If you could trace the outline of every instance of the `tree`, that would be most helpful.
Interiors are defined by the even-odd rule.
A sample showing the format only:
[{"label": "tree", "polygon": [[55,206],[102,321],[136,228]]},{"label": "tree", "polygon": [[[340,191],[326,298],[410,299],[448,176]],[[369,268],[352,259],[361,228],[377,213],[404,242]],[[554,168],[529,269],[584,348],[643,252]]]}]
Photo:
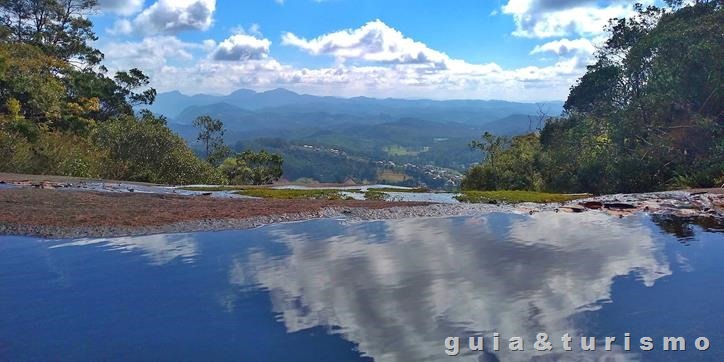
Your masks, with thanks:
[{"label": "tree", "polygon": [[[606,193],[617,192],[637,192],[686,187],[709,187],[721,185],[724,180],[724,121],[722,117],[723,98],[721,88],[724,64],[721,60],[721,50],[724,44],[721,29],[724,18],[721,1],[699,0],[687,6],[680,0],[669,0],[670,9],[637,5],[635,15],[629,18],[612,19],[607,27],[610,37],[596,54],[597,59],[572,88],[564,106],[566,113],[560,118],[547,123],[540,132],[539,143],[536,147],[520,147],[528,143],[517,139],[501,152],[501,140],[485,134],[482,141],[472,143],[487,154],[482,163],[470,169],[464,183],[465,188],[535,188],[536,182],[523,181],[536,179],[536,173],[542,178],[543,188],[549,191]],[[530,150],[537,152],[532,158],[526,156]],[[532,164],[535,172],[524,166]],[[519,163],[515,160],[527,160],[531,162]]]},{"label": "tree", "polygon": [[193,126],[199,129],[199,133],[197,137],[198,141],[202,142],[205,149],[205,158],[212,164],[214,154],[224,153],[223,151],[225,147],[223,141],[223,136],[225,132],[223,122],[217,119],[215,119],[207,115],[196,117],[193,122]]},{"label": "tree", "polygon": [[111,160],[108,164],[105,171],[107,177],[115,179],[174,184],[184,184],[197,182],[214,183],[221,181],[211,166],[194,155],[182,138],[174,133],[166,126],[165,119],[156,117],[146,111],[140,119],[129,116],[106,122],[99,126],[93,137],[96,144],[108,153]]},{"label": "tree", "polygon": [[[150,104],[155,100],[156,91],[149,87],[149,78],[137,69],[117,73],[112,77],[106,76],[107,69],[99,65],[104,55],[91,44],[98,39],[92,29],[92,23],[87,17],[97,6],[97,0],[0,0],[0,46],[9,51],[11,62],[15,59],[19,65],[13,73],[16,79],[11,82],[15,87],[25,86],[27,92],[11,87],[1,87],[5,94],[5,100],[11,97],[20,101],[27,119],[34,122],[58,121],[48,126],[66,130],[85,132],[97,121],[104,121],[119,116],[132,115],[134,106]],[[49,107],[33,104],[28,98],[50,101],[58,99],[57,94],[61,94],[66,107]],[[36,79],[39,85],[17,80],[21,76],[31,80]],[[51,91],[56,93],[49,97]]]},{"label": "tree", "polygon": [[270,184],[279,179],[282,175],[283,157],[278,154],[273,154],[263,150],[256,152],[248,150],[228,158],[220,165],[219,169],[227,178],[231,183],[238,184],[248,184],[259,185]]},{"label": "tree", "polygon": [[63,60],[78,62],[85,67],[89,67],[99,64],[103,57],[102,53],[89,44],[98,39],[92,29],[92,22],[86,17],[97,5],[97,0],[1,0],[0,5],[0,33],[6,42],[31,44],[42,49],[45,53]]},{"label": "tree", "polygon": [[511,141],[506,137],[495,136],[492,134],[486,131],[482,136],[480,141],[475,140],[470,143],[470,147],[474,149],[478,149],[482,151],[484,155],[483,162],[488,162],[494,170],[496,167],[496,162],[498,155],[508,147]]},{"label": "tree", "polygon": [[97,40],[87,15],[95,10],[96,0],[0,0],[0,171],[97,177],[179,184],[188,183],[215,183],[223,180],[212,166],[196,157],[181,138],[168,128],[166,119],[143,109],[137,117],[133,108],[154,102],[156,91],[150,86],[150,79],[138,69],[118,72],[113,76],[107,76],[108,70],[99,64],[104,55],[91,45]]},{"label": "tree", "polygon": [[487,154],[486,161],[471,168],[466,174],[462,183],[462,189],[498,190],[503,189],[530,190],[540,190],[543,186],[542,178],[537,168],[538,161],[537,157],[540,153],[540,144],[538,136],[534,134],[514,137],[511,139],[494,136],[486,132],[483,136],[483,142],[478,142],[476,145]]}]

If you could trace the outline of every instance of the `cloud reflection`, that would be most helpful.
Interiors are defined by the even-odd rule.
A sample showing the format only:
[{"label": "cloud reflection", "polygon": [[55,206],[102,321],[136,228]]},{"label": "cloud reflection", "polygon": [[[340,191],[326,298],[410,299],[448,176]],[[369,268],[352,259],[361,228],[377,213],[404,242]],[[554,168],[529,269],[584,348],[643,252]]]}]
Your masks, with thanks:
[{"label": "cloud reflection", "polygon": [[[272,236],[289,249],[289,256],[271,257],[257,250],[244,261],[237,260],[230,274],[230,283],[241,287],[260,286],[269,291],[273,308],[289,333],[319,326],[334,328],[347,339],[358,344],[363,353],[380,361],[445,360],[443,340],[448,336],[467,336],[500,332],[505,342],[512,335],[526,338],[526,352],[511,353],[504,348],[498,355],[502,360],[528,360],[535,357],[578,360],[602,357],[597,353],[554,355],[534,351],[532,347],[537,332],[547,332],[558,340],[565,332],[580,336],[583,326],[575,326],[571,317],[580,312],[599,309],[601,303],[611,300],[611,286],[615,277],[634,273],[647,287],[671,272],[665,257],[654,241],[650,230],[635,219],[619,220],[601,213],[571,214],[538,213],[532,216],[491,215],[475,218],[406,219],[382,222],[385,242],[378,242],[380,228],[362,224],[345,227],[344,234],[320,239],[317,234],[290,228],[271,228]],[[465,356],[472,361],[483,356],[478,354]],[[607,357],[624,358],[609,352]],[[461,344],[467,348],[467,340],[461,338]]]},{"label": "cloud reflection", "polygon": [[178,258],[184,262],[189,263],[193,263],[195,258],[198,254],[198,246],[196,240],[190,234],[159,234],[157,235],[152,235],[132,237],[124,237],[105,239],[81,239],[68,243],[57,245],[50,248],[57,248],[75,246],[81,246],[99,244],[104,244],[108,249],[123,252],[139,252],[149,259],[152,265],[164,265]]}]

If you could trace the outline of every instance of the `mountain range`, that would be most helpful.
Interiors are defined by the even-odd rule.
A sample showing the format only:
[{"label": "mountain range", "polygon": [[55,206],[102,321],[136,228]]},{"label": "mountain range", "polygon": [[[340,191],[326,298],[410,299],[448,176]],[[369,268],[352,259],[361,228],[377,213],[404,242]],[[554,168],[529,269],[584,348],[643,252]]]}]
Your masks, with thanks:
[{"label": "mountain range", "polygon": [[[283,154],[285,158],[285,174],[293,178],[312,179],[325,182],[339,182],[348,177],[361,178],[373,182],[376,174],[398,172],[408,185],[419,183],[445,185],[446,180],[424,179],[430,173],[422,169],[431,166],[459,173],[480,159],[480,155],[468,149],[469,142],[485,131],[498,135],[512,136],[527,133],[539,128],[551,116],[558,116],[562,111],[563,102],[524,103],[495,100],[446,100],[378,99],[365,97],[345,98],[299,94],[285,89],[277,89],[263,92],[241,89],[227,95],[185,95],[178,92],[160,93],[150,109],[153,113],[165,115],[169,120],[169,125],[194,147],[198,130],[192,126],[193,120],[202,115],[208,115],[224,122],[226,142],[237,151],[248,149],[265,149]],[[409,165],[405,167],[379,168],[379,164]],[[336,169],[340,172],[331,173],[322,170]]]},{"label": "mountain range", "polygon": [[563,102],[525,103],[496,100],[445,100],[399,99],[390,98],[380,99],[364,97],[345,98],[299,94],[280,88],[263,92],[241,89],[224,96],[200,94],[191,96],[185,95],[177,91],[158,94],[155,103],[148,108],[155,113],[164,115],[178,123],[188,123],[190,114],[202,112],[225,112],[218,109],[225,108],[240,114],[311,114],[343,115],[367,118],[371,117],[383,119],[415,118],[439,122],[454,122],[478,125],[501,119],[514,114],[523,114],[536,115],[541,111],[550,116],[558,116],[562,111]]}]

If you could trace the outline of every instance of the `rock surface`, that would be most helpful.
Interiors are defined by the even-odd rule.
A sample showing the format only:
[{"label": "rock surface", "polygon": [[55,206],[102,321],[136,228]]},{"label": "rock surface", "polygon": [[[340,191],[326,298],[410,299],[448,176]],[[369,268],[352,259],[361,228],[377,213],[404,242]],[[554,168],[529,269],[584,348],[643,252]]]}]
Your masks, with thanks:
[{"label": "rock surface", "polygon": [[689,218],[713,218],[719,222],[724,219],[724,194],[716,190],[679,191],[652,193],[606,195],[558,204],[452,204],[417,202],[366,201],[354,200],[280,200],[227,197],[216,192],[180,193],[175,188],[157,185],[78,181],[74,183],[9,180],[0,186],[0,234],[44,236],[56,238],[99,237],[253,228],[266,224],[324,218],[338,218],[351,222],[418,217],[474,216],[494,212],[508,212],[522,214],[532,214],[540,212],[603,212],[615,217],[624,217],[638,213]]}]

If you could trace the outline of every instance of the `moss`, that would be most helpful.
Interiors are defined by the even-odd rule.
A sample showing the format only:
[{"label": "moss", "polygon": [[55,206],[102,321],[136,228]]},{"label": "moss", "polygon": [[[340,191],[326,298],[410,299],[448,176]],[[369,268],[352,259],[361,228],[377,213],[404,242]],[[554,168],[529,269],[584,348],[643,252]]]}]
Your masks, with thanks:
[{"label": "moss", "polygon": [[241,195],[265,198],[278,199],[310,199],[333,200],[341,200],[343,198],[339,190],[331,189],[311,189],[307,190],[291,189],[254,188],[238,190],[236,193]]},{"label": "moss", "polygon": [[212,185],[214,186],[193,186],[181,187],[180,189],[188,191],[210,192],[219,191],[235,191],[248,189],[250,187],[234,186]]},{"label": "moss", "polygon": [[387,195],[387,194],[383,192],[378,189],[371,189],[367,191],[366,191],[364,195],[366,200],[373,200],[382,201],[386,199]]},{"label": "moss", "polygon": [[384,188],[377,188],[369,189],[370,191],[383,192],[392,192],[413,193],[425,193],[430,192],[430,190],[426,188],[423,187],[406,189],[387,187],[382,187]]},{"label": "moss", "polygon": [[528,191],[512,191],[504,190],[502,191],[464,191],[459,195],[455,197],[458,201],[472,203],[517,203],[526,202],[541,203],[564,202],[591,196],[587,194],[557,194]]}]

